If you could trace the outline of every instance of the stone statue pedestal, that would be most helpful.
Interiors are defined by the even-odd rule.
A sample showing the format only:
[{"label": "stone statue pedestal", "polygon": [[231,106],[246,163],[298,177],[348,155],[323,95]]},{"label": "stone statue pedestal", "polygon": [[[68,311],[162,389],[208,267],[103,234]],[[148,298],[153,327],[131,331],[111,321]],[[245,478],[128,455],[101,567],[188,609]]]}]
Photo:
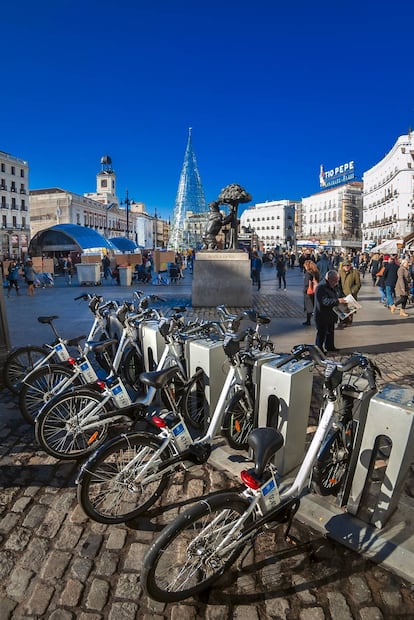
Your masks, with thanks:
[{"label": "stone statue pedestal", "polygon": [[250,274],[250,260],[248,254],[240,250],[226,250],[220,251],[216,250],[208,251],[204,250],[197,253],[194,263],[192,289],[192,307],[214,307],[222,304],[232,307],[252,307],[252,284]]}]

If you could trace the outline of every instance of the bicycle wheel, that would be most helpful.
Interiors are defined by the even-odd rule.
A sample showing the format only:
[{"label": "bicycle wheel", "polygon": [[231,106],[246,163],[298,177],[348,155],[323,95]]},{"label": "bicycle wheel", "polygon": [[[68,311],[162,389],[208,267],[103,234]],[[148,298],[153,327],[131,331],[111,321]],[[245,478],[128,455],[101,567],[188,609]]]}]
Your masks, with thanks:
[{"label": "bicycle wheel", "polygon": [[138,392],[144,392],[144,387],[139,378],[141,373],[145,371],[143,358],[135,348],[131,348],[125,354],[121,362],[120,374],[124,382]]},{"label": "bicycle wheel", "polygon": [[[146,594],[157,601],[166,602],[179,601],[194,595],[211,586],[239,556],[245,545],[245,540],[241,539],[244,526],[252,521],[251,515],[239,526],[235,528],[236,521],[245,513],[250,502],[236,493],[224,493],[215,495],[192,506],[181,514],[163,530],[145,556],[141,576],[141,584]],[[227,550],[228,543],[236,543],[235,547]],[[224,543],[225,536],[229,536],[229,540]]]},{"label": "bicycle wheel", "polygon": [[319,454],[316,462],[313,468],[312,479],[312,485],[315,491],[324,496],[335,494],[339,491],[345,476],[347,472],[351,453],[352,441],[351,421],[347,426],[345,432],[346,439],[349,437],[349,445],[344,445],[343,438],[343,430],[339,429],[335,431],[328,437]]},{"label": "bicycle wheel", "polygon": [[[59,385],[61,385],[61,389],[68,384],[68,380],[73,377],[73,371],[67,367],[54,364],[41,367],[35,370],[31,375],[21,386],[19,397],[19,407],[23,416],[28,423],[33,424],[36,417],[40,410],[52,397],[58,393]],[[53,396],[50,392],[54,389]]]},{"label": "bicycle wheel", "polygon": [[205,384],[204,375],[195,375],[185,387],[182,403],[182,412],[186,421],[196,429],[203,429],[205,421],[208,417],[209,413],[209,404],[206,398],[205,391]]},{"label": "bicycle wheel", "polygon": [[[96,521],[107,524],[120,523],[133,519],[154,504],[167,486],[170,473],[157,473],[161,463],[169,458],[170,454],[167,450],[153,457],[164,441],[157,436],[146,433],[129,433],[107,443],[94,453],[83,467],[78,486],[78,500],[84,511],[88,516]],[[143,468],[147,468],[143,477],[139,479]],[[151,459],[155,460],[149,467],[148,464]],[[146,481],[150,475],[152,480]]]},{"label": "bicycle wheel", "polygon": [[24,347],[20,347],[10,353],[6,358],[3,371],[3,378],[5,386],[14,394],[18,394],[20,389],[21,383],[23,379],[33,368],[36,362],[48,356],[49,350],[40,346],[33,346],[29,345]]},{"label": "bicycle wheel", "polygon": [[248,437],[254,426],[254,412],[245,391],[241,390],[235,393],[227,406],[223,416],[222,429],[222,433],[231,447],[236,450],[248,450]]},{"label": "bicycle wheel", "polygon": [[[108,422],[98,425],[98,418],[100,414],[109,412],[111,408],[108,403],[102,404],[103,397],[99,393],[86,388],[80,388],[75,391],[65,392],[57,396],[51,401],[45,405],[35,420],[35,436],[37,441],[46,453],[58,459],[69,460],[81,457],[98,448],[108,435]],[[87,415],[89,419],[87,429],[83,429],[81,422]],[[96,425],[94,429],[92,415]]]}]

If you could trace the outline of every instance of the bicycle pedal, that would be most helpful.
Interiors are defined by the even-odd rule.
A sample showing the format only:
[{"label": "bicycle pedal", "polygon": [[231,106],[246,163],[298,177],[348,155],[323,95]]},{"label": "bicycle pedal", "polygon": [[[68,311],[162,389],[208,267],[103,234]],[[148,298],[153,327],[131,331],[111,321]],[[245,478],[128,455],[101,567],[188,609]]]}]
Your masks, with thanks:
[{"label": "bicycle pedal", "polygon": [[298,546],[300,541],[295,537],[289,534],[286,536],[285,537],[285,541],[293,546]]}]

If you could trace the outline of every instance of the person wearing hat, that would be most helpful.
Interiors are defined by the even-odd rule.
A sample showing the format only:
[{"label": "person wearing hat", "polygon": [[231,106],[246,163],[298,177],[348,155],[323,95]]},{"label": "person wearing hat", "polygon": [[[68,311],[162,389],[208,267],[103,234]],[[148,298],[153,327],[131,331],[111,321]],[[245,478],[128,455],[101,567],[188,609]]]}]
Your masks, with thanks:
[{"label": "person wearing hat", "polygon": [[[361,287],[361,282],[359,270],[353,267],[351,263],[347,258],[342,263],[339,273],[339,284],[341,291],[343,297],[350,294],[357,300],[358,293]],[[353,316],[352,314],[342,322],[342,326],[351,325],[352,323]]]}]

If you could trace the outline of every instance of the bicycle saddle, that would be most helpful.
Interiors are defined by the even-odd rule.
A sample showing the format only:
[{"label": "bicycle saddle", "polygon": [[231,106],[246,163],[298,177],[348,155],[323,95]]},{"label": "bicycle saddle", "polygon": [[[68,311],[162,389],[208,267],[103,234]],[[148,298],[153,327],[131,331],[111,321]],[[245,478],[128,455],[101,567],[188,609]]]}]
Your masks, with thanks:
[{"label": "bicycle saddle", "polygon": [[71,346],[77,346],[80,342],[86,338],[86,335],[83,335],[70,339],[64,341],[66,345]]},{"label": "bicycle saddle", "polygon": [[52,321],[59,318],[57,315],[53,315],[51,316],[39,316],[37,320],[41,323],[44,324],[52,323]]},{"label": "bicycle saddle", "polygon": [[106,339],[108,340],[100,341],[88,341],[85,343],[88,350],[93,352],[96,353],[100,353],[104,351],[114,344],[117,345],[118,341],[115,339]]},{"label": "bicycle saddle", "polygon": [[164,369],[157,371],[153,371],[141,373],[139,378],[141,382],[145,384],[159,389],[163,388],[168,381],[178,373],[179,367],[178,365],[174,365],[174,366]]},{"label": "bicycle saddle", "polygon": [[255,471],[255,475],[260,479],[266,466],[273,455],[283,446],[284,440],[282,434],[277,429],[268,427],[254,429],[250,434],[248,438],[248,443],[254,454]]}]

